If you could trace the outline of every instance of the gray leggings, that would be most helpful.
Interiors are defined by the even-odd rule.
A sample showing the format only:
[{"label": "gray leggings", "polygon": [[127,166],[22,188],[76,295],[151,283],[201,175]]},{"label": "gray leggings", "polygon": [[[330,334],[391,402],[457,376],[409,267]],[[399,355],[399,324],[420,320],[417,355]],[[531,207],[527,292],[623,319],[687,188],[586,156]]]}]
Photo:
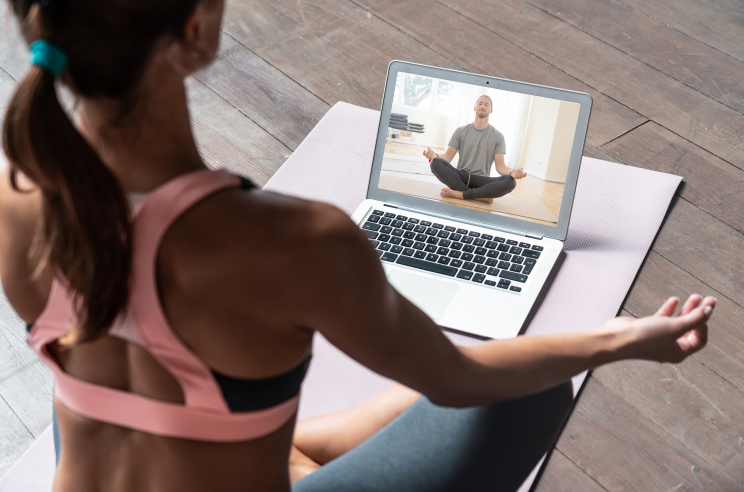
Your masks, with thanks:
[{"label": "gray leggings", "polygon": [[516,186],[516,180],[510,175],[506,175],[495,177],[480,176],[457,169],[444,159],[440,158],[435,158],[430,164],[431,171],[443,184],[453,190],[462,191],[464,199],[488,198],[499,198],[513,191]]},{"label": "gray leggings", "polygon": [[[294,484],[291,492],[436,492],[489,490],[495,492],[516,491],[545,453],[554,445],[573,405],[572,385],[568,382],[539,394],[519,399],[477,407],[460,409],[435,406],[426,397],[421,398],[384,428],[362,444]],[[53,418],[55,447],[59,462],[60,445],[55,414]]]}]

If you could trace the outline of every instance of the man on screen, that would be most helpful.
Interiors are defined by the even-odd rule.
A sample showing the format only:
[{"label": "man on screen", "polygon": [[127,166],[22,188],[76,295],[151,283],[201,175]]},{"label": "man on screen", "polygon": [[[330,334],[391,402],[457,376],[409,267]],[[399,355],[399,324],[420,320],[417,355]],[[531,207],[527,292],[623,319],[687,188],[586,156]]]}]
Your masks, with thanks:
[{"label": "man on screen", "polygon": [[[504,158],[506,148],[503,134],[489,124],[489,116],[493,112],[492,101],[489,96],[483,95],[478,98],[474,108],[476,115],[474,122],[456,129],[451,138],[446,153],[441,157],[429,148],[423,153],[431,162],[431,172],[448,188],[443,188],[440,193],[442,197],[478,200],[489,204],[493,204],[493,200],[512,192],[516,186],[516,180],[527,176],[522,168],[513,170],[505,165]],[[450,163],[459,150],[460,155],[457,169]],[[490,177],[490,168],[493,163],[500,176]]]}]

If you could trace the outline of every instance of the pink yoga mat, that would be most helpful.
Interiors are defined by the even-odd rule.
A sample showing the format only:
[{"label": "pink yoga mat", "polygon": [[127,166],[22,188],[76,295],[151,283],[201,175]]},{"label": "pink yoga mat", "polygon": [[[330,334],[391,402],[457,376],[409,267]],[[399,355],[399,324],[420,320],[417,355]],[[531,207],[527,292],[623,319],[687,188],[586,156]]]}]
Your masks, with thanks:
[{"label": "pink yoga mat", "polygon": [[[526,330],[526,335],[585,331],[600,326],[616,314],[653,240],[681,178],[675,176],[584,157],[582,164],[565,251],[565,258]],[[332,203],[350,214],[365,197],[380,112],[338,102],[323,118],[266,186],[265,190]],[[300,419],[360,404],[390,386],[392,382],[359,365],[318,335],[315,340],[314,358],[302,392]],[[0,482],[0,492],[49,492],[54,466],[54,452],[49,428]],[[471,346],[480,342],[476,339],[458,334],[447,333],[454,344]],[[539,469],[540,464],[519,490],[527,492]],[[573,378],[575,395],[585,378],[585,373]]]}]

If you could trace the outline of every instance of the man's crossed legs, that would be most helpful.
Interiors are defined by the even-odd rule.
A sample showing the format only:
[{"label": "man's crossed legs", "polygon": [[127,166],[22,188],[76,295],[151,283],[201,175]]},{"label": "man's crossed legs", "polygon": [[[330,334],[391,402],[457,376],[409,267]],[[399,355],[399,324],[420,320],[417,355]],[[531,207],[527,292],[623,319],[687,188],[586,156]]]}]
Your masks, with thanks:
[{"label": "man's crossed legs", "polygon": [[494,198],[502,197],[515,189],[516,181],[510,174],[496,177],[490,177],[475,175],[457,169],[444,159],[438,157],[431,161],[430,166],[432,173],[449,188],[442,189],[441,196],[447,197],[477,200],[492,204]]}]

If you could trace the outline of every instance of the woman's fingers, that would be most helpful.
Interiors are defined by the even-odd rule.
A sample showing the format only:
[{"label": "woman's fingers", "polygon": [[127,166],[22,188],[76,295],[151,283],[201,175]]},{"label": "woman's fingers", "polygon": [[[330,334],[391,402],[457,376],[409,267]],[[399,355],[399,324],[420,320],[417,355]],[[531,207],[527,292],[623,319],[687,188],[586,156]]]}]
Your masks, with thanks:
[{"label": "woman's fingers", "polygon": [[684,304],[682,309],[679,315],[684,315],[690,312],[697,307],[703,298],[698,294],[691,294],[687,300]]},{"label": "woman's fingers", "polygon": [[655,316],[664,316],[668,317],[672,315],[678,305],[679,299],[675,297],[670,297],[661,307],[655,314]]},{"label": "woman's fingers", "polygon": [[692,330],[703,328],[707,329],[706,323],[712,315],[716,300],[712,297],[707,297],[701,301],[698,300],[697,306],[688,312],[680,315],[675,319],[676,331],[680,336]]}]

